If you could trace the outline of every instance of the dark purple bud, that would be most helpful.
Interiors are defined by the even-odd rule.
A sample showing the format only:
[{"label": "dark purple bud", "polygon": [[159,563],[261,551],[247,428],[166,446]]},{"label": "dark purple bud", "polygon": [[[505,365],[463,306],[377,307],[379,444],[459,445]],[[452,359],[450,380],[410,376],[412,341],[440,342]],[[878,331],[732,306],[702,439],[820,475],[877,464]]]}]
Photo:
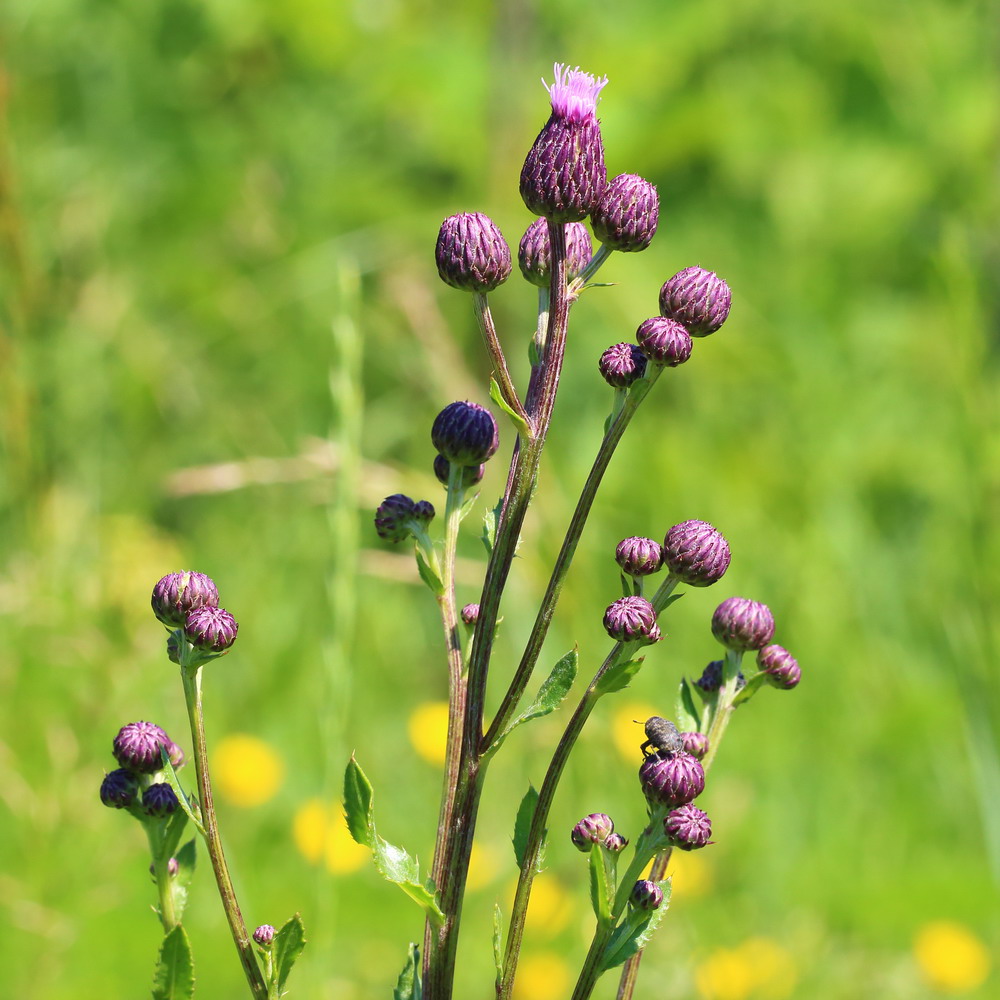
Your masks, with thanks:
[{"label": "dark purple bud", "polygon": [[[482,480],[485,470],[485,465],[481,464],[477,466],[460,466],[462,471],[461,480],[461,489],[468,489],[477,484]],[[434,457],[433,470],[436,477],[444,486],[448,487],[451,464],[443,455],[439,454]]]},{"label": "dark purple bud", "polygon": [[604,627],[612,638],[622,642],[640,641],[647,645],[660,641],[661,635],[656,622],[656,613],[650,601],[638,596],[627,596],[613,602],[606,610],[604,617]]},{"label": "dark purple bud", "polygon": [[138,795],[138,783],[133,773],[125,768],[121,768],[108,773],[103,780],[100,789],[100,797],[103,804],[110,808],[128,808],[134,804]]},{"label": "dark purple bud", "polygon": [[168,758],[175,771],[184,766],[186,759],[184,751],[179,745],[168,739],[165,745]]},{"label": "dark purple bud", "polygon": [[[722,685],[724,677],[724,664],[722,660],[717,660],[709,663],[705,668],[700,678],[694,682],[704,691],[710,693],[718,691]],[[736,691],[742,690],[746,683],[743,673],[738,671]]]},{"label": "dark purple bud", "polygon": [[172,631],[167,635],[166,645],[166,649],[169,660],[176,664],[180,664],[180,652],[181,644],[178,638],[176,631]]},{"label": "dark purple bud", "polygon": [[377,508],[374,521],[377,534],[385,540],[395,543],[403,541],[411,535],[415,504],[411,498],[403,494],[395,494],[386,498]]},{"label": "dark purple bud", "polygon": [[[531,284],[544,288],[549,287],[551,272],[551,248],[547,220],[538,218],[527,229],[519,244],[518,261],[522,274]],[[565,225],[566,267],[566,280],[571,280],[581,273],[592,258],[592,242],[589,232],[581,222],[573,222]]]},{"label": "dark purple bud", "polygon": [[770,609],[764,604],[740,597],[731,597],[721,603],[715,610],[712,620],[712,632],[716,639],[728,649],[735,651],[757,650],[767,645],[774,634],[774,621]]},{"label": "dark purple bud", "polygon": [[274,926],[265,924],[257,927],[254,931],[252,936],[255,943],[262,948],[270,948],[276,933]]},{"label": "dark purple bud", "polygon": [[685,751],[693,756],[700,761],[704,758],[707,753],[709,748],[709,744],[707,736],[700,732],[685,732],[680,734],[683,742],[683,747]]},{"label": "dark purple bud", "polygon": [[614,853],[620,853],[630,842],[619,833],[615,832],[610,834],[603,842],[603,846],[608,850]]},{"label": "dark purple bud", "polygon": [[122,767],[139,774],[152,774],[161,769],[160,748],[168,746],[170,740],[164,729],[148,721],[138,721],[125,725],[120,729],[113,742],[113,754]]},{"label": "dark purple bud", "polygon": [[184,626],[184,635],[194,647],[204,652],[221,653],[229,649],[237,639],[238,623],[232,614],[221,608],[201,608],[189,613]]},{"label": "dark purple bud", "polygon": [[571,838],[575,846],[582,852],[589,852],[593,845],[605,842],[614,831],[613,821],[605,814],[593,813],[583,818],[575,825],[571,833]]},{"label": "dark purple bud", "polygon": [[729,314],[731,303],[731,292],[726,282],[713,273],[695,265],[682,270],[669,279],[661,288],[659,299],[661,315],[682,323],[693,337],[707,336],[720,328]]},{"label": "dark purple bud", "polygon": [[655,754],[646,758],[639,769],[639,776],[643,791],[650,804],[658,803],[673,808],[688,803],[697,797],[704,789],[705,777],[701,763],[691,755],[682,751],[671,754]]},{"label": "dark purple bud", "polygon": [[413,510],[413,519],[418,525],[421,530],[425,530],[435,515],[435,510],[433,506],[429,501],[423,500],[415,502]]},{"label": "dark purple bud", "polygon": [[664,820],[664,831],[673,846],[688,851],[704,847],[710,843],[712,829],[710,819],[704,811],[690,803],[672,810]]},{"label": "dark purple bud", "polygon": [[536,139],[524,163],[520,178],[520,193],[529,211],[555,222],[571,222],[583,220],[595,207],[607,183],[603,144],[595,108],[601,89],[607,84],[607,78],[596,79],[591,75],[556,63],[554,84],[546,87],[550,93],[552,114]]},{"label": "dark purple bud", "polygon": [[215,607],[219,602],[219,595],[216,585],[212,579],[204,574],[190,571],[184,571],[169,574],[161,578],[153,588],[151,605],[157,619],[170,628],[182,627],[187,614],[191,611],[204,606]]},{"label": "dark purple bud", "polygon": [[157,818],[161,818],[171,815],[179,806],[178,800],[171,786],[165,783],[157,783],[149,786],[144,792],[142,798],[143,808],[147,815]]},{"label": "dark purple bud", "polygon": [[757,655],[757,662],[760,669],[767,674],[767,682],[773,686],[782,689],[792,689],[800,682],[800,668],[795,658],[782,647],[776,644],[771,644],[760,649]]},{"label": "dark purple bud", "polygon": [[512,268],[509,248],[500,230],[489,217],[481,213],[462,213],[446,218],[440,228],[435,253],[439,275],[449,286],[472,292],[486,293],[493,290],[508,278]]},{"label": "dark purple bud", "polygon": [[[177,859],[172,856],[167,863],[167,876],[173,878],[179,873],[179,863]],[[152,862],[149,867],[150,874],[155,875],[155,866]]]},{"label": "dark purple bud", "polygon": [[620,343],[611,346],[603,352],[599,360],[599,369],[605,381],[614,388],[628,388],[646,374],[647,358],[636,344]]},{"label": "dark purple bud", "polygon": [[480,609],[480,605],[476,603],[471,603],[464,606],[461,610],[461,617],[464,624],[471,627],[475,625],[478,620]]},{"label": "dark purple bud", "polygon": [[638,909],[647,910],[655,910],[660,906],[663,900],[663,892],[660,886],[654,881],[644,879],[636,881],[630,894],[630,903]]},{"label": "dark purple bud", "polygon": [[654,716],[647,719],[644,725],[646,739],[640,748],[645,757],[649,748],[654,748],[663,755],[677,753],[684,749],[683,741],[674,723],[661,717]]},{"label": "dark purple bud", "polygon": [[478,404],[466,401],[456,401],[445,407],[437,416],[432,427],[431,437],[434,448],[450,462],[462,466],[477,467],[489,459],[497,450],[499,443],[497,424],[489,410]]},{"label": "dark purple bud", "polygon": [[645,355],[652,363],[668,367],[675,367],[687,361],[690,357],[692,349],[691,337],[683,325],[673,320],[660,317],[654,317],[643,322],[639,327],[636,333],[638,344]]},{"label": "dark purple bud", "polygon": [[637,536],[624,539],[617,545],[615,556],[617,563],[625,574],[632,577],[643,577],[657,572],[662,567],[662,550],[660,544],[654,540]]},{"label": "dark purple bud", "polygon": [[709,523],[698,520],[689,520],[673,526],[668,532],[663,543],[663,558],[672,575],[691,586],[704,587],[715,583],[724,575],[730,564],[730,549],[725,537]]},{"label": "dark purple bud", "polygon": [[611,249],[623,252],[638,252],[648,247],[657,229],[659,210],[659,200],[655,186],[648,181],[634,174],[619,174],[608,183],[591,216],[594,234],[599,241]]}]

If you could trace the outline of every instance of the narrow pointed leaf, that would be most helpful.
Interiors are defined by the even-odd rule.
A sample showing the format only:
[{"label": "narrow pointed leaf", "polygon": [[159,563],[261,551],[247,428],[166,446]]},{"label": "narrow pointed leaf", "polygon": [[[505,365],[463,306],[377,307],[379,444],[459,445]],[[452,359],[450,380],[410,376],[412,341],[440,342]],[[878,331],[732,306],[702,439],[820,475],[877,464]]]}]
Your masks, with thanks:
[{"label": "narrow pointed leaf", "polygon": [[746,686],[737,693],[733,701],[734,706],[739,705],[749,700],[764,685],[767,676],[765,671],[760,671],[747,679]]},{"label": "narrow pointed leaf", "polygon": [[178,871],[173,883],[174,904],[176,919],[180,921],[187,903],[190,885],[196,865],[196,841],[192,839],[182,846],[177,853]]},{"label": "narrow pointed leaf", "polygon": [[280,993],[283,989],[294,964],[306,945],[303,923],[300,916],[297,912],[276,932],[272,946],[275,979]]},{"label": "narrow pointed leaf", "polygon": [[640,657],[632,660],[616,663],[607,670],[598,682],[596,690],[598,696],[619,691],[628,687],[632,679],[642,667],[645,658]]},{"label": "narrow pointed leaf", "polygon": [[[169,759],[166,749],[161,744],[160,751],[162,770],[165,779],[175,793],[183,813],[193,824],[203,836],[206,832],[199,819],[196,815],[186,794],[180,784],[173,766]],[[180,833],[178,832],[175,843],[179,841]]]},{"label": "narrow pointed leaf", "polygon": [[590,876],[590,895],[593,909],[599,925],[607,925],[611,919],[611,906],[614,889],[605,851],[598,845],[594,845],[588,855]]},{"label": "narrow pointed leaf", "polygon": [[517,433],[525,440],[530,440],[531,434],[530,428],[522,416],[511,407],[503,397],[497,379],[490,377],[490,395],[493,400],[507,415],[511,420]]},{"label": "narrow pointed leaf", "polygon": [[178,924],[165,935],[161,945],[155,970],[152,991],[153,1000],[190,1000],[194,995],[194,977],[193,964],[190,946],[187,936],[182,926]]},{"label": "narrow pointed leaf", "polygon": [[701,732],[701,715],[695,703],[691,688],[692,686],[686,678],[682,678],[679,688],[675,711],[676,725],[681,732]]},{"label": "narrow pointed leaf", "polygon": [[406,963],[398,978],[393,994],[393,1000],[421,1000],[422,994],[419,970],[419,949],[417,943],[410,943]]},{"label": "narrow pointed leaf", "polygon": [[419,574],[422,580],[435,595],[439,596],[444,593],[444,584],[440,577],[428,563],[419,548],[415,548],[415,555]]},{"label": "narrow pointed leaf", "polygon": [[512,838],[516,862],[519,869],[523,866],[528,843],[530,829],[538,800],[538,792],[531,784],[522,799],[516,816],[514,833]]},{"label": "narrow pointed leaf", "polygon": [[373,789],[360,766],[352,755],[345,771],[344,786],[344,799],[345,817],[349,831],[356,842],[372,848],[375,837],[372,810]]},{"label": "narrow pointed leaf", "polygon": [[502,496],[493,508],[484,515],[483,531],[481,537],[488,556],[491,556],[495,542],[496,533],[498,521],[502,510],[504,501]]}]

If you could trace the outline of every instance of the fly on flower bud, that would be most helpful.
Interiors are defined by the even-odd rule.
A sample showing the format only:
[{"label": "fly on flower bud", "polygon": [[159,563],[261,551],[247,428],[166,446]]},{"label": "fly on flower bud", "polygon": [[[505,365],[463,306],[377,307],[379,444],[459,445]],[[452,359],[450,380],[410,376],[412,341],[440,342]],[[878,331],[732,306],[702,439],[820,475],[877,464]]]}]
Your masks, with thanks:
[{"label": "fly on flower bud", "polygon": [[[537,287],[548,288],[550,283],[551,267],[551,246],[546,219],[536,219],[527,229],[519,244],[518,261],[520,269],[526,280]],[[566,267],[566,279],[571,280],[580,274],[591,260],[593,252],[590,234],[582,223],[573,222],[565,225]]]},{"label": "fly on flower bud", "polygon": [[779,645],[772,644],[764,647],[758,651],[757,658],[758,667],[766,674],[766,681],[776,688],[789,690],[795,687],[799,682],[801,674],[800,668],[796,660],[789,652]]},{"label": "fly on flower bud", "polygon": [[[485,471],[485,465],[481,464],[477,466],[460,466],[461,472],[460,484],[462,489],[468,489],[478,484],[483,478]],[[433,468],[435,476],[441,484],[448,488],[451,464],[443,455],[439,454],[434,457]]]},{"label": "fly on flower bud", "polygon": [[693,337],[704,337],[718,330],[727,318],[731,307],[731,292],[728,285],[714,273],[693,265],[684,269],[673,276],[662,286],[659,298],[661,315],[682,323]]},{"label": "fly on flower bud", "polygon": [[646,576],[658,572],[662,565],[662,552],[660,544],[654,540],[643,537],[635,536],[622,540],[616,548],[615,559],[624,574],[634,578]]},{"label": "fly on flower bud", "polygon": [[169,747],[170,739],[166,732],[159,726],[147,721],[138,721],[123,726],[114,738],[112,751],[120,766],[136,774],[152,774],[161,769],[160,747]]},{"label": "fly on flower bud", "polygon": [[709,742],[707,737],[704,733],[698,732],[685,732],[680,734],[683,744],[683,749],[700,761],[704,758],[708,751],[709,747]]},{"label": "fly on flower bud", "polygon": [[644,879],[636,881],[630,893],[629,902],[638,909],[647,910],[656,910],[663,902],[663,892],[661,888],[656,882]]},{"label": "fly on flower bud", "polygon": [[648,749],[653,748],[666,754],[673,754],[685,749],[683,740],[674,723],[661,717],[653,716],[646,720],[643,728],[647,739],[639,746],[644,758],[649,757]]},{"label": "fly on flower bud", "polygon": [[620,174],[609,182],[590,217],[596,238],[608,248],[622,252],[637,252],[648,248],[658,226],[659,200],[655,186],[643,178],[633,174]]},{"label": "fly on flower bud", "polygon": [[689,520],[673,526],[668,532],[663,543],[663,558],[672,575],[691,586],[704,587],[717,582],[725,573],[729,566],[731,557],[728,543],[722,534],[709,523],[698,520]]},{"label": "fly on flower bud", "polygon": [[[706,693],[712,693],[717,691],[722,687],[724,672],[724,664],[721,659],[708,663],[702,674],[694,683]],[[736,691],[742,690],[746,683],[743,673],[738,671]]]},{"label": "fly on flower bud", "polygon": [[681,751],[673,754],[655,754],[646,758],[639,769],[639,779],[646,798],[652,804],[659,804],[674,808],[685,804],[696,798],[704,790],[705,776],[701,763],[691,755]]},{"label": "fly on flower bud", "polygon": [[224,609],[205,607],[191,612],[187,617],[184,627],[184,635],[195,648],[207,653],[222,653],[229,649],[237,638],[238,624],[234,616]]},{"label": "fly on flower bud", "polygon": [[598,98],[607,80],[556,63],[554,83],[546,86],[550,94],[552,114],[536,139],[524,163],[520,178],[520,192],[528,210],[553,222],[571,222],[583,220],[595,207],[607,183],[604,152],[596,110]]},{"label": "fly on flower bud", "polygon": [[173,788],[167,783],[157,783],[149,786],[144,792],[142,798],[143,808],[147,815],[156,818],[161,818],[171,815],[180,806]]},{"label": "fly on flower bud", "polygon": [[610,386],[623,389],[628,388],[645,375],[647,364],[647,358],[636,344],[620,343],[611,346],[602,353],[598,364],[601,375]]},{"label": "fly on flower bud", "polygon": [[121,768],[108,773],[103,780],[100,789],[100,797],[103,804],[108,807],[120,809],[130,807],[135,803],[138,796],[138,783],[133,773],[129,769]]},{"label": "fly on flower bud", "polygon": [[488,409],[476,403],[465,401],[456,401],[445,407],[435,419],[431,434],[432,442],[436,450],[450,462],[462,466],[476,467],[488,460],[496,451],[499,445],[498,429],[495,419]]},{"label": "fly on flower bud", "polygon": [[636,334],[639,346],[645,355],[652,363],[667,367],[676,367],[690,359],[692,348],[691,336],[683,325],[671,319],[660,317],[654,317],[643,322],[639,327]]},{"label": "fly on flower bud", "polygon": [[710,819],[705,812],[690,802],[672,810],[664,820],[664,831],[673,846],[688,851],[703,847],[710,843],[712,829]]},{"label": "fly on flower bud", "polygon": [[735,651],[757,650],[767,645],[774,634],[774,620],[770,609],[764,604],[740,597],[731,597],[721,603],[715,610],[712,620],[712,633],[717,640],[728,649]]},{"label": "fly on flower bud", "polygon": [[610,817],[605,814],[594,813],[584,817],[576,824],[571,832],[571,840],[579,850],[585,853],[590,851],[594,844],[604,843],[614,832],[614,824]]},{"label": "fly on flower bud", "polygon": [[656,612],[651,603],[644,598],[637,596],[627,596],[613,602],[606,610],[604,617],[604,626],[610,637],[621,642],[639,641],[645,644],[652,644],[663,638],[656,622]]},{"label": "fly on flower bud", "polygon": [[254,931],[252,936],[255,943],[262,948],[270,948],[276,933],[274,926],[265,924],[257,927]]},{"label": "fly on flower bud", "polygon": [[440,228],[435,253],[439,275],[449,286],[472,292],[485,293],[493,290],[508,278],[512,268],[510,250],[501,232],[492,219],[481,213],[461,213],[445,219]]},{"label": "fly on flower bud", "polygon": [[183,571],[169,574],[161,578],[153,588],[151,605],[157,619],[169,628],[176,628],[182,626],[187,615],[190,611],[203,606],[216,607],[219,602],[219,594],[215,582],[205,574],[189,571]]}]

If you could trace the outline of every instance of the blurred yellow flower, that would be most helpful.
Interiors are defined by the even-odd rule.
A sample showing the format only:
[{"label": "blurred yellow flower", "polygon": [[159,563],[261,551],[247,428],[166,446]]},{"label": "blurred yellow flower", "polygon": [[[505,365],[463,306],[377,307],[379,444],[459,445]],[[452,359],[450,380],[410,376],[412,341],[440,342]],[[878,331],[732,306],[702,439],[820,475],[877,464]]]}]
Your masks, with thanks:
[{"label": "blurred yellow flower", "polygon": [[702,850],[688,852],[674,849],[671,854],[667,872],[672,879],[672,900],[698,897],[704,895],[713,885],[713,869]]},{"label": "blurred yellow flower", "polygon": [[565,960],[556,953],[546,951],[524,956],[519,963],[513,989],[514,1000],[548,1000],[567,993],[571,984],[571,972]]},{"label": "blurred yellow flower", "polygon": [[220,740],[211,756],[211,769],[214,787],[223,798],[232,804],[243,807],[256,806],[268,801],[275,795],[283,780],[285,769],[283,761],[268,744],[256,737],[246,734],[232,734]]},{"label": "blurred yellow flower", "polygon": [[717,948],[696,968],[695,979],[699,994],[707,1000],[744,1000],[751,995],[770,1000],[781,1000],[791,995],[797,981],[797,972],[792,955],[773,940],[762,937],[753,937],[732,949]]},{"label": "blurred yellow flower", "polygon": [[[525,919],[525,927],[534,934],[544,937],[552,937],[565,928],[574,911],[574,899],[557,878],[547,872],[535,877]],[[513,902],[516,883],[515,879],[509,887],[507,912]]]},{"label": "blurred yellow flower", "polygon": [[655,715],[662,715],[666,709],[662,707],[658,710],[648,703],[637,701],[629,701],[616,708],[612,717],[612,738],[615,746],[624,759],[638,767],[641,762],[640,746],[645,740],[643,725],[648,718]]},{"label": "blurred yellow flower", "polygon": [[293,839],[300,853],[311,863],[317,863],[322,859],[331,873],[342,874],[353,872],[365,863],[369,855],[369,849],[355,842],[348,831],[340,804],[328,805],[316,797],[305,802],[296,810],[293,820]]},{"label": "blurred yellow flower", "polygon": [[472,848],[467,879],[468,890],[475,891],[484,887],[491,883],[497,875],[500,865],[497,849],[489,845],[482,845],[476,842]]},{"label": "blurred yellow flower", "polygon": [[445,760],[448,723],[448,702],[426,702],[417,706],[412,712],[408,721],[408,733],[411,743],[418,754],[427,761],[433,764],[443,764]]},{"label": "blurred yellow flower", "polygon": [[949,993],[960,993],[975,989],[985,981],[990,971],[991,963],[989,952],[981,940],[963,925],[953,921],[939,920],[926,923],[919,930],[914,938],[913,950],[917,963],[925,979],[932,988]]}]

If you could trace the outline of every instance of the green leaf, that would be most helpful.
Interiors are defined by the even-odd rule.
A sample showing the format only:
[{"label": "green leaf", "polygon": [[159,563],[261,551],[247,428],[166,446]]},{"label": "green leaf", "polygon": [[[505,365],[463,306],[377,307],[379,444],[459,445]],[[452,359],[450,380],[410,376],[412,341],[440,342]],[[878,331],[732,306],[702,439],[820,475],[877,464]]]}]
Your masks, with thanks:
[{"label": "green leaf", "polygon": [[[193,810],[189,800],[182,788],[177,777],[174,767],[170,761],[165,747],[160,745],[161,769],[167,782],[175,793],[184,816],[189,820],[204,837],[205,831],[203,826]],[[177,833],[174,842],[174,846],[178,843],[183,829],[184,822],[180,822],[180,828]],[[175,813],[173,818],[179,818],[179,814]]]},{"label": "green leaf", "polygon": [[675,710],[676,721],[679,730],[683,732],[701,732],[701,716],[695,704],[691,689],[691,685],[687,678],[681,678]]},{"label": "green leaf", "polygon": [[507,415],[511,420],[517,433],[526,441],[531,439],[531,430],[524,418],[513,409],[503,397],[497,379],[490,377],[490,397]]},{"label": "green leaf", "polygon": [[373,790],[371,784],[352,754],[345,771],[344,786],[344,797],[345,818],[352,838],[358,843],[371,848],[375,837],[373,815]]},{"label": "green leaf", "polygon": [[519,869],[523,866],[528,843],[530,829],[538,800],[538,792],[531,784],[522,799],[516,816],[514,832],[512,839],[516,862]]},{"label": "green leaf", "polygon": [[295,962],[304,949],[306,942],[303,924],[299,913],[292,917],[276,932],[272,945],[274,976],[280,993],[283,989]]},{"label": "green leaf", "polygon": [[763,686],[767,679],[767,675],[765,671],[759,671],[747,679],[745,687],[738,692],[733,700],[734,707],[748,701]]},{"label": "green leaf", "polygon": [[444,592],[444,584],[440,577],[428,563],[418,546],[415,550],[416,560],[419,574],[422,580],[435,595],[440,597]]},{"label": "green leaf", "polygon": [[599,925],[608,925],[611,920],[611,908],[614,891],[614,875],[609,857],[611,853],[604,849],[602,845],[594,845],[588,855],[590,876],[590,895],[593,909]]},{"label": "green leaf", "polygon": [[671,890],[671,878],[658,883],[663,891],[663,900],[657,910],[649,911],[629,910],[625,918],[615,930],[605,950],[601,964],[601,970],[606,971],[621,964],[646,945],[665,915],[669,905]]},{"label": "green leaf", "polygon": [[177,853],[178,871],[173,883],[174,906],[176,919],[180,921],[187,903],[190,885],[196,865],[196,841],[192,839],[182,846]]},{"label": "green leaf", "polygon": [[640,657],[636,659],[615,663],[603,674],[596,686],[596,695],[602,695],[619,691],[628,687],[632,679],[643,665],[644,658]]},{"label": "green leaf", "polygon": [[398,978],[393,994],[393,1000],[421,1000],[422,990],[420,979],[419,950],[417,943],[410,943],[406,963]]},{"label": "green leaf", "polygon": [[464,521],[471,512],[480,495],[479,490],[472,493],[465,499],[459,512],[459,520]]},{"label": "green leaf", "polygon": [[182,809],[174,812],[165,823],[159,849],[164,857],[168,859],[174,855],[188,821],[188,814]]},{"label": "green leaf", "polygon": [[502,923],[502,913],[499,904],[495,902],[493,918],[493,932],[492,939],[494,960],[496,975],[495,984],[498,992],[503,979]]},{"label": "green leaf", "polygon": [[161,945],[155,970],[152,991],[153,1000],[190,1000],[194,994],[194,979],[193,964],[190,946],[186,933],[181,925],[177,924],[165,936]]},{"label": "green leaf", "polygon": [[504,498],[501,497],[493,508],[484,515],[483,531],[481,537],[488,556],[491,556],[495,542],[497,526],[500,515],[503,508]]}]

